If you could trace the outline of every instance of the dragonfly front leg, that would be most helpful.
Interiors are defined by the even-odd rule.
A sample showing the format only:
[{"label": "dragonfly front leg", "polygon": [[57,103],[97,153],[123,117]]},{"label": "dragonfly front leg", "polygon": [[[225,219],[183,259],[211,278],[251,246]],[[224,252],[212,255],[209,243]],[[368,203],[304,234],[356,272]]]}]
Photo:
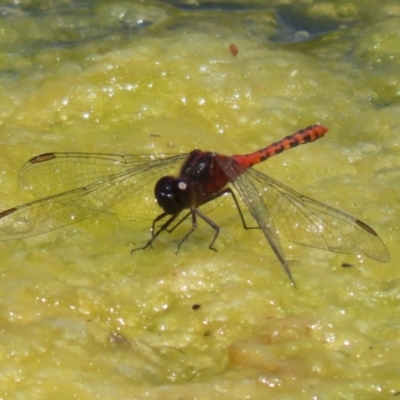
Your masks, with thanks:
[{"label": "dragonfly front leg", "polygon": [[156,232],[155,227],[156,223],[164,218],[170,214],[164,213],[162,213],[157,217],[153,220],[151,232],[152,236],[150,240],[142,247],[135,248],[131,250],[131,254],[136,251],[139,250],[143,250],[149,248],[147,247],[152,247],[152,244],[158,235],[165,230],[169,231],[167,230],[168,226],[178,217],[179,213],[171,216],[170,217]]}]

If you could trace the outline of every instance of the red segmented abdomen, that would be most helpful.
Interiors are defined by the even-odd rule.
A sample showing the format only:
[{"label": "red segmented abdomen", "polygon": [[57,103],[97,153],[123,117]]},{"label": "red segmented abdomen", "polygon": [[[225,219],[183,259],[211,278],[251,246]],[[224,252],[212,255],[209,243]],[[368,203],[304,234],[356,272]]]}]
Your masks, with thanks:
[{"label": "red segmented abdomen", "polygon": [[232,156],[238,163],[248,168],[286,150],[297,146],[303,144],[315,141],[323,137],[328,130],[329,129],[321,125],[313,125],[299,131],[292,135],[288,136],[281,140],[253,153],[245,155],[236,155]]}]

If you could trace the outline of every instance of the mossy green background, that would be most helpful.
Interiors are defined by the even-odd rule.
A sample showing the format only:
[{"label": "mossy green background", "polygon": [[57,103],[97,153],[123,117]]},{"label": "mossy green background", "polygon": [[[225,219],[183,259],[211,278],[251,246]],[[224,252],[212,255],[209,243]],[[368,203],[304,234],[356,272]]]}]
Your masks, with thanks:
[{"label": "mossy green background", "polygon": [[[249,153],[311,124],[320,123],[331,128],[325,138],[274,157],[256,168],[305,194],[351,214],[370,224],[384,240],[393,258],[390,264],[293,245],[281,240],[299,289],[294,290],[261,233],[243,230],[234,207],[227,200],[209,214],[221,228],[217,253],[208,250],[210,229],[202,223],[176,256],[175,249],[179,233],[160,237],[151,250],[130,255],[130,249],[148,240],[150,224],[129,219],[129,211],[109,214],[30,239],[1,243],[0,340],[0,398],[5,399],[211,399],[365,399],[388,398],[400,392],[400,353],[399,227],[400,47],[400,7],[396,1],[359,1],[276,2],[272,1],[236,2],[118,2],[26,1],[0,4],[0,165],[1,209],[6,209],[32,199],[18,188],[17,174],[26,159],[47,151],[74,151],[120,153],[186,152],[196,148],[228,154]],[[235,58],[228,49],[232,43],[240,50]],[[343,262],[352,264],[354,268],[341,268]],[[136,206],[146,211],[146,201]]]}]

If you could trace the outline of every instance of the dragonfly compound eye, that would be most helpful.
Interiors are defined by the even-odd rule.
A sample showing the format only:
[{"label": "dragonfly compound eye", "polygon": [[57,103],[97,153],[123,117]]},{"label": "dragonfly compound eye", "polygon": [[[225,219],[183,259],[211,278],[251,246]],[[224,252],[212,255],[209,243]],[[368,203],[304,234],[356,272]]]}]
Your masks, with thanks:
[{"label": "dragonfly compound eye", "polygon": [[191,203],[192,192],[190,184],[183,180],[175,178],[171,176],[165,176],[160,178],[156,184],[154,190],[155,196],[159,205],[164,211],[166,213],[172,215],[178,213],[184,209],[190,207]]}]

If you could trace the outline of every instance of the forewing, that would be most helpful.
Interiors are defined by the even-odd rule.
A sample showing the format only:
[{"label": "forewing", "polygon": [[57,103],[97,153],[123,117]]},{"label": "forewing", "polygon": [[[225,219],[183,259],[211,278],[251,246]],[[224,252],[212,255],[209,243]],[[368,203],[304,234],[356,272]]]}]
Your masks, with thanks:
[{"label": "forewing", "polygon": [[[64,172],[58,176],[65,183],[58,183],[58,187],[71,188],[75,185],[85,185],[26,204],[6,211],[0,214],[0,241],[15,239],[36,235],[59,228],[63,226],[84,220],[102,212],[108,211],[113,206],[125,199],[129,200],[132,205],[132,210],[137,212],[137,216],[144,216],[144,202],[150,202],[154,204],[153,188],[155,181],[163,175],[170,173],[177,173],[180,165],[187,156],[183,154],[164,158],[160,158],[141,163],[128,163],[123,166],[119,165],[115,172],[108,173],[106,168],[97,176],[92,175],[93,163],[83,163],[88,166],[88,174],[81,163],[77,178],[73,173]],[[40,176],[32,171],[36,166],[44,171],[46,161],[29,167],[29,174],[23,172],[21,176],[28,177]],[[38,181],[33,178],[34,184]],[[66,160],[66,164],[72,165]]]},{"label": "forewing", "polygon": [[384,243],[372,228],[355,218],[333,208],[299,194],[286,186],[256,170],[248,169],[245,173],[257,189],[256,191],[269,211],[268,218],[272,218],[279,234],[283,234],[289,241],[307,246],[324,249],[334,252],[360,254],[382,262],[390,261],[390,256]]},{"label": "forewing", "polygon": [[146,155],[132,155],[128,154],[124,155],[93,153],[87,153],[59,152],[57,153],[47,153],[34,157],[24,164],[19,173],[18,179],[21,187],[34,196],[41,198],[54,195],[90,185],[99,180],[105,178],[130,170],[134,170],[144,165],[150,165],[158,159],[179,156],[176,154],[170,154],[165,157],[145,154]]}]

